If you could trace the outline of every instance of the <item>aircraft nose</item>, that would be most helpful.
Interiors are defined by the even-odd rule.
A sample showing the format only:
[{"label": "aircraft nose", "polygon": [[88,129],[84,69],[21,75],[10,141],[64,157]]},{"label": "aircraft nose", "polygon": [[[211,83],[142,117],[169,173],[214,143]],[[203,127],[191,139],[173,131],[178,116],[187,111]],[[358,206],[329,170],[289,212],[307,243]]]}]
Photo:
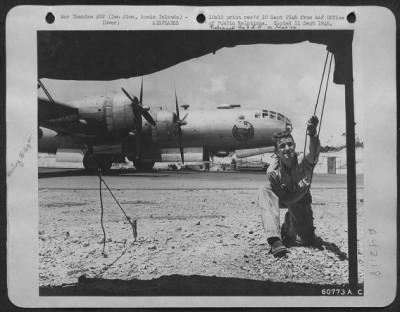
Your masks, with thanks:
[{"label": "aircraft nose", "polygon": [[293,127],[291,121],[291,120],[284,116],[285,128],[287,131],[292,132]]}]

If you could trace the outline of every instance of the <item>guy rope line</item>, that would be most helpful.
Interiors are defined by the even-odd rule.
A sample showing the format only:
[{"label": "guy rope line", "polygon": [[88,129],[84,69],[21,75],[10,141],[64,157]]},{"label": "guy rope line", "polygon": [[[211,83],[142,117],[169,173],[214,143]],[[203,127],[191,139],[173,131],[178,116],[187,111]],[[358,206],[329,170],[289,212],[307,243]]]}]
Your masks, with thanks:
[{"label": "guy rope line", "polygon": [[101,217],[100,222],[101,220],[101,225],[103,233],[103,247],[102,254],[105,255],[104,251],[105,251],[106,233],[104,227],[103,221],[104,211],[102,197],[102,184],[101,169],[99,169],[99,191],[100,195],[101,211]]},{"label": "guy rope line", "polygon": [[[317,114],[316,113],[317,108],[319,101],[319,99],[321,91],[324,78],[326,70],[327,61],[328,59],[329,52],[328,50],[326,56],[325,60],[324,67],[322,75],[321,80],[317,97],[314,109],[314,111],[313,115]],[[307,134],[306,132],[304,146],[303,155],[305,155],[305,153],[307,142]]]},{"label": "guy rope line", "polygon": [[133,233],[134,241],[136,241],[137,235],[137,221],[135,220],[132,222],[130,218],[126,213],[113,193],[103,178],[102,177],[101,170],[99,167],[98,174],[100,183],[100,187],[99,189],[100,193],[101,213],[101,224],[103,231],[103,255],[105,255],[104,253],[106,238],[106,236],[103,223],[103,212],[104,208],[103,207],[102,194],[102,190],[101,186],[103,182],[104,184],[121,210],[129,223],[131,225]]},{"label": "guy rope line", "polygon": [[[318,139],[321,129],[322,121],[324,113],[325,106],[327,93],[328,89],[330,75],[333,57],[333,54],[331,54],[328,70],[327,78],[326,80],[324,96],[323,100],[323,104],[319,121],[319,126],[317,134]],[[319,98],[323,80],[325,75],[326,67],[329,52],[328,50],[326,57],[323,74],[321,80],[321,82],[314,111],[314,116],[315,116],[317,108],[319,102]],[[316,155],[316,150],[314,150],[314,154],[312,160],[313,161],[312,166],[311,175],[308,188],[312,187],[311,186],[314,170],[316,164],[314,163]],[[304,148],[303,157],[305,157],[305,152],[307,140],[307,132],[305,135],[305,141]]]},{"label": "guy rope line", "polygon": [[55,105],[55,101],[54,100],[50,94],[47,89],[41,81],[39,78],[38,81],[39,85],[45,93],[48,98],[53,105]]},{"label": "guy rope line", "polygon": [[333,54],[331,54],[330,62],[329,66],[327,79],[326,86],[325,90],[323,103],[320,120],[319,127],[317,135],[319,137],[320,132],[322,123],[322,121],[324,113],[325,106],[327,93],[329,83],[329,79],[330,75],[332,62],[333,56]]}]

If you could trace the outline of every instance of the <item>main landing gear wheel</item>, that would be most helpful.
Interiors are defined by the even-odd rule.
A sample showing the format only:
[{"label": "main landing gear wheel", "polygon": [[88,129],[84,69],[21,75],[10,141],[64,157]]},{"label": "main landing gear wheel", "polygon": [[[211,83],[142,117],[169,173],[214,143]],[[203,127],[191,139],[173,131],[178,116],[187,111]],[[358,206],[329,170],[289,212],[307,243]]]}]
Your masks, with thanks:
[{"label": "main landing gear wheel", "polygon": [[155,163],[154,161],[146,161],[136,160],[134,161],[134,165],[136,169],[136,170],[141,171],[150,171],[152,170]]},{"label": "main landing gear wheel", "polygon": [[102,172],[105,172],[111,169],[112,163],[111,157],[91,154],[86,154],[83,159],[83,163],[84,167],[87,171],[93,172],[97,172],[98,168],[101,168]]}]

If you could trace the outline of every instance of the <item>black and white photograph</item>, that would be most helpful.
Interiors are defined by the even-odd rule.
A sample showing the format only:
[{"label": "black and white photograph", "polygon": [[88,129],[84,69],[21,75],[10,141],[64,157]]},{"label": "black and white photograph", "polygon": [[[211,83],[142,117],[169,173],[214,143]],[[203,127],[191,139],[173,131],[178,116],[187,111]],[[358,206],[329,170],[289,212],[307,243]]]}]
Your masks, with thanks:
[{"label": "black and white photograph", "polygon": [[[51,297],[79,300],[82,296],[101,299],[114,297],[155,299],[192,298],[197,306],[209,306],[202,298],[250,298],[255,306],[262,306],[257,300],[278,296],[319,298],[326,297],[369,301],[373,279],[383,279],[386,274],[381,266],[393,267],[394,258],[388,257],[378,266],[383,250],[378,246],[382,236],[379,226],[386,222],[388,234],[395,230],[395,221],[385,222],[395,211],[396,195],[387,188],[380,195],[372,173],[381,172],[370,156],[381,146],[375,139],[375,131],[390,142],[395,135],[387,121],[395,107],[394,52],[379,42],[393,43],[384,36],[394,29],[390,19],[366,34],[356,29],[370,11],[350,8],[330,14],[328,8],[295,11],[263,7],[258,10],[188,9],[142,10],[131,7],[127,10],[76,10],[43,14],[48,27],[38,26],[35,32],[34,70],[29,76],[30,82],[29,105],[36,105],[28,123],[11,126],[33,129],[13,147],[19,156],[9,161],[8,177],[16,179],[31,163],[35,168],[32,200],[37,202],[34,218],[27,220],[36,268],[30,275],[36,283],[36,296],[51,306]],[[389,201],[381,214],[371,212],[374,193]],[[89,23],[102,26],[75,29],[73,21]],[[137,20],[146,26],[125,28],[121,24]],[[390,166],[391,156],[384,156],[382,167]],[[198,28],[184,26],[191,18]],[[15,52],[23,59],[26,51],[22,49]],[[14,107],[9,114],[21,113]],[[389,245],[397,246],[395,236]],[[391,15],[383,9],[381,16]]]}]

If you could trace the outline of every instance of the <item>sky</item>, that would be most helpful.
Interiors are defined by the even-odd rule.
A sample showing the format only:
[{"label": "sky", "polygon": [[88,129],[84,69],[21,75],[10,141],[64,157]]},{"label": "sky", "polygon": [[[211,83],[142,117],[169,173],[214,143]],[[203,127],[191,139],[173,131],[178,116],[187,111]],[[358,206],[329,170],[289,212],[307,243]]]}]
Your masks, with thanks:
[{"label": "sky", "polygon": [[[164,109],[175,110],[174,94],[176,89],[180,104],[189,104],[191,110],[216,108],[219,104],[240,104],[243,109],[268,109],[277,111],[291,119],[293,126],[293,135],[300,151],[303,147],[307,119],[313,114],[326,55],[326,46],[307,42],[293,44],[267,44],[245,45],[221,49],[215,53],[192,59],[155,73],[144,76],[144,104],[150,106],[153,110]],[[376,45],[382,37],[382,31],[362,36],[355,32],[353,48],[356,135],[363,140],[364,118],[364,106],[371,107],[371,103],[362,102],[385,100],[385,87],[390,88],[388,79],[393,79],[387,75],[390,63],[381,58],[379,62],[375,62],[385,51],[383,45]],[[55,99],[66,100],[78,99],[86,95],[103,95],[113,92],[121,93],[121,86],[139,97],[141,77],[109,81],[62,81],[43,79],[44,83]],[[335,65],[333,60],[331,74],[328,84],[328,89],[320,136],[322,145],[328,144],[334,138],[340,137],[345,131],[345,93],[344,86],[333,83],[333,69]],[[321,114],[323,92],[318,106],[317,117]],[[372,72],[374,79],[366,79]],[[379,87],[380,93],[372,92]]]}]

